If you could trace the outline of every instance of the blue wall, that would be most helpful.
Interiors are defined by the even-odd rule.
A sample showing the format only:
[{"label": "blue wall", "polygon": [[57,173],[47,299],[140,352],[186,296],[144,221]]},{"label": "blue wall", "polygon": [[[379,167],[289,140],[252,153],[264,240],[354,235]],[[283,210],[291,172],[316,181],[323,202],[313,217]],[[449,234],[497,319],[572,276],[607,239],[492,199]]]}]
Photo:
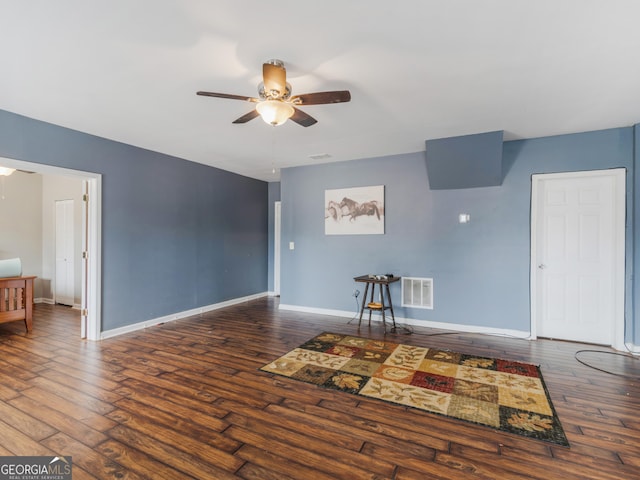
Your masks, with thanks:
[{"label": "blue wall", "polygon": [[[529,331],[530,186],[531,174],[622,167],[628,169],[627,314],[627,338],[640,345],[640,327],[630,319],[640,319],[640,302],[632,302],[640,293],[640,282],[634,282],[632,272],[640,263],[633,250],[640,236],[640,181],[633,164],[640,160],[640,128],[625,128],[504,143],[503,154],[505,176],[502,186],[453,190],[430,190],[424,152],[282,170],[281,184],[269,184],[191,162],[44,123],[0,110],[0,156],[103,174],[102,244],[103,248],[103,331],[272,289],[273,266],[272,247],[273,202],[282,198],[281,301],[285,304],[355,312],[353,277],[371,272],[434,278],[434,310],[401,309],[398,283],[391,287],[397,314],[406,318]],[[353,187],[385,184],[386,234],[365,236],[324,236],[324,189]],[[463,225],[456,220],[461,212],[471,214],[471,222]],[[295,241],[295,250],[288,250],[289,241]]]},{"label": "blue wall", "polygon": [[432,190],[470,188],[493,186],[498,186],[502,184],[504,171],[502,158],[503,144],[503,131],[496,131],[484,133],[436,139],[426,141],[426,157],[429,175],[429,185]]},{"label": "blue wall", "polygon": [[221,170],[41,122],[0,110],[0,156],[4,157],[102,174],[102,327],[103,331],[195,308],[267,291],[268,214],[267,209],[268,184]]},{"label": "blue wall", "polygon": [[[530,202],[532,174],[623,167],[628,168],[628,208],[632,208],[633,127],[510,142],[503,144],[505,176],[502,186],[453,190],[430,190],[424,152],[313,166],[283,169],[281,180],[282,210],[282,263],[281,300],[283,304],[337,310],[355,310],[351,291],[358,286],[352,281],[354,276],[371,273],[393,273],[401,276],[432,277],[434,281],[434,310],[400,308],[400,287],[398,283],[391,285],[395,313],[406,318],[526,331],[530,330]],[[385,185],[385,235],[324,236],[324,190],[361,186]],[[459,213],[471,214],[470,224],[458,224]],[[632,236],[629,228],[627,247],[629,260],[632,252]],[[284,247],[291,241],[295,241],[295,251]],[[631,287],[631,275],[627,273],[627,292]]]},{"label": "blue wall", "polygon": [[[634,158],[636,167],[634,171],[633,182],[633,209],[627,216],[627,221],[633,220],[633,246],[638,246],[639,252],[633,256],[633,261],[628,261],[628,265],[633,265],[633,272],[640,272],[640,173],[638,165],[640,162],[640,124],[636,124],[634,131]],[[635,274],[634,279],[632,294],[630,298],[633,310],[633,321],[632,335],[634,345],[640,345],[640,301],[636,300],[640,297],[640,281]]]}]

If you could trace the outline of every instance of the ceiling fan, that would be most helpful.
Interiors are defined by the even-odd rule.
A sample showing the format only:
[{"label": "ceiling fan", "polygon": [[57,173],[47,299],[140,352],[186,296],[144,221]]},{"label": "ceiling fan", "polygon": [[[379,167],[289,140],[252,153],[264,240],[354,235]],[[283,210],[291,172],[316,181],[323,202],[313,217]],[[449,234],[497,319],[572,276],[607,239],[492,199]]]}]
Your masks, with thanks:
[{"label": "ceiling fan", "polygon": [[255,109],[237,119],[232,123],[237,124],[245,123],[259,116],[267,123],[274,126],[281,125],[289,119],[304,127],[309,127],[318,121],[298,108],[300,106],[349,102],[351,98],[349,90],[318,92],[291,96],[291,86],[286,80],[286,70],[282,60],[272,59],[263,64],[263,81],[258,86],[259,98],[229,94],[202,91],[198,91],[197,95],[248,101],[256,104]]}]

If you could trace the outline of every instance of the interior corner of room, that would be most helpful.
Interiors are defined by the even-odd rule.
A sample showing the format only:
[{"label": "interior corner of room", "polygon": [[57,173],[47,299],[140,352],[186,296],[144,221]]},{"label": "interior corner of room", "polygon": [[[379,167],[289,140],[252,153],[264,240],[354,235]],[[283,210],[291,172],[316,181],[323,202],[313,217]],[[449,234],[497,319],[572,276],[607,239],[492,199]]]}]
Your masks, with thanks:
[{"label": "interior corner of room", "polygon": [[[359,4],[340,5],[341,19],[328,37],[323,24],[334,19],[331,9],[305,4],[310,22],[272,29],[280,18],[275,8],[248,19],[243,8],[230,4],[221,9],[182,2],[155,8],[152,18],[141,9],[114,16],[115,6],[103,4],[79,23],[59,9],[43,4],[40,18],[19,2],[7,10],[16,19],[2,33],[17,45],[7,50],[0,117],[0,166],[16,170],[0,174],[0,259],[21,258],[24,274],[35,276],[35,302],[68,304],[83,313],[82,331],[94,341],[268,295],[277,297],[280,309],[351,318],[366,304],[377,305],[381,298],[353,295],[358,276],[391,274],[407,280],[388,285],[395,318],[400,324],[529,338],[547,337],[599,343],[635,353],[640,352],[639,254],[640,200],[637,168],[640,160],[637,66],[629,61],[639,40],[632,22],[638,7],[627,1],[618,10],[599,0],[585,10],[574,1],[559,9],[546,2],[492,10],[467,0],[463,9],[441,2],[368,9],[370,23],[345,21],[362,15]],[[314,32],[327,38],[312,49],[300,48],[291,39]],[[379,198],[349,199],[356,189],[381,193]],[[23,24],[37,22],[37,34],[25,38]],[[349,192],[328,206],[326,192]],[[80,75],[77,58],[84,58],[88,66]],[[384,309],[372,312],[372,320],[382,321]],[[112,41],[111,31],[123,32],[118,43]],[[150,25],[141,32],[139,17]]]},{"label": "interior corner of room", "polygon": [[481,478],[485,479],[590,480],[637,478],[640,455],[640,191],[640,0],[430,1],[215,2],[178,0],[17,2],[2,0],[0,95],[0,472],[39,469],[75,478],[352,479]]},{"label": "interior corner of room", "polygon": [[[534,318],[543,308],[535,294],[558,286],[538,284],[548,271],[536,248],[537,185],[550,191],[571,179],[585,182],[587,193],[594,187],[594,178],[602,177],[610,199],[600,215],[608,231],[623,231],[603,244],[589,245],[591,254],[607,252],[613,262],[603,290],[607,304],[588,304],[592,320],[604,307],[609,308],[611,322],[592,333],[616,348],[637,351],[635,311],[631,293],[638,288],[629,273],[638,260],[633,234],[636,227],[635,214],[624,216],[624,212],[638,212],[633,195],[638,129],[634,126],[545,138],[504,142],[492,133],[491,154],[500,158],[484,162],[490,168],[470,176],[468,167],[456,167],[453,152],[467,148],[468,137],[461,137],[462,147],[451,138],[444,147],[449,168],[438,166],[434,150],[406,154],[283,169],[279,182],[264,182],[157,154],[151,161],[163,160],[167,175],[159,184],[136,181],[134,172],[121,170],[116,164],[137,158],[135,147],[110,167],[93,163],[83,167],[84,159],[74,158],[74,168],[100,172],[110,180],[103,194],[102,242],[108,246],[102,276],[100,339],[264,295],[278,294],[281,308],[352,318],[362,304],[353,305],[354,276],[390,272],[399,277],[431,279],[431,308],[417,308],[403,301],[399,284],[390,286],[396,317],[404,324],[530,338],[543,336],[592,342],[593,337],[581,337],[575,324],[558,333]],[[22,257],[25,273],[36,275],[35,301],[55,302],[55,220],[64,202],[72,201],[74,258],[80,258],[82,241],[82,180],[63,175],[71,170],[53,165],[45,174],[18,172],[5,179],[0,211],[3,224],[2,258]],[[361,171],[368,171],[366,185],[384,185],[385,230],[383,235],[325,235],[322,216],[317,214],[328,188],[362,184]],[[35,129],[40,122],[3,111],[2,115],[20,129]],[[75,264],[72,293],[66,304],[80,305],[82,275]],[[599,285],[584,283],[583,299],[593,299]],[[114,148],[109,140],[92,138],[95,149]],[[242,190],[244,199],[230,207],[227,200]],[[69,143],[86,141],[84,133],[74,131]],[[563,195],[575,195],[573,184],[563,184]],[[490,184],[464,184],[485,175]],[[545,245],[562,240],[553,230]],[[149,302],[135,301],[142,292]],[[187,208],[196,209],[192,215],[183,215]],[[47,126],[55,136],[59,127]],[[128,286],[138,285],[135,295]],[[569,275],[562,281],[575,282]],[[580,228],[596,228],[592,223]]]}]

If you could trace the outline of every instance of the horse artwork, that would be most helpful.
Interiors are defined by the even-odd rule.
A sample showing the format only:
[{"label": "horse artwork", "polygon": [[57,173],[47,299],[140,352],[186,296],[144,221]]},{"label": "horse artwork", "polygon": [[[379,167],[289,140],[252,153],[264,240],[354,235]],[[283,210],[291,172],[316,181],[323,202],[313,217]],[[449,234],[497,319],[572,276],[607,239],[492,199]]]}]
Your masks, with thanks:
[{"label": "horse artwork", "polygon": [[372,234],[384,234],[384,186],[371,186],[369,187],[358,187],[342,189],[325,190],[325,235]]}]

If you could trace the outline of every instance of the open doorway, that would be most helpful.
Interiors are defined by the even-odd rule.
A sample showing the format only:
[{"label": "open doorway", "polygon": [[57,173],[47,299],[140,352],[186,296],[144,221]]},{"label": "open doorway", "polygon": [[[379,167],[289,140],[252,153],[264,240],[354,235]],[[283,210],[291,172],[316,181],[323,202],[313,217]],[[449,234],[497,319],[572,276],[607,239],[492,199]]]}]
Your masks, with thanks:
[{"label": "open doorway", "polygon": [[101,175],[93,173],[27,162],[6,158],[0,158],[0,162],[2,166],[13,168],[26,172],[31,172],[43,175],[52,175],[68,177],[78,180],[82,183],[82,195],[81,199],[82,209],[81,221],[82,241],[81,266],[80,270],[81,280],[80,285],[81,337],[91,340],[99,340],[101,332],[101,273],[100,269],[101,247],[101,233],[100,229],[101,221]]}]

